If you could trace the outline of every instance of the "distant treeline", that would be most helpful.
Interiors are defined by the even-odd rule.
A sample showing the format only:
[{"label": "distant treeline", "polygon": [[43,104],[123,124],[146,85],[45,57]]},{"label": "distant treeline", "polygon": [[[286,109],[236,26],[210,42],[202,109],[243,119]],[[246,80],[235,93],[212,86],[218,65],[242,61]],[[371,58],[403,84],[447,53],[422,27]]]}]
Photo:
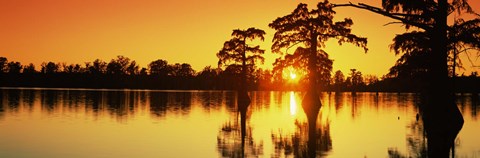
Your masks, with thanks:
[{"label": "distant treeline", "polygon": [[[99,59],[81,64],[69,64],[63,63],[45,62],[40,65],[40,69],[37,70],[34,64],[23,65],[19,62],[15,61],[9,61],[4,57],[0,57],[0,87],[37,87],[74,88],[139,89],[184,90],[235,90],[239,88],[240,84],[240,70],[235,67],[228,67],[224,70],[219,68],[213,68],[209,66],[198,72],[193,69],[189,63],[181,63],[170,64],[165,60],[160,59],[150,62],[147,68],[141,68],[135,61],[123,56],[119,56],[107,63]],[[324,91],[365,91],[412,92],[419,91],[424,84],[421,79],[415,78],[383,77],[381,79],[370,75],[362,76],[361,72],[351,68],[351,72],[345,77],[341,71],[336,71],[331,79],[318,88]],[[285,78],[282,74],[274,73],[270,70],[256,69],[253,73],[248,75],[248,89],[253,90],[302,90],[306,82],[304,78],[299,80],[298,83]],[[456,87],[458,92],[480,92],[480,79],[475,72],[468,76],[460,76],[455,78]]]}]

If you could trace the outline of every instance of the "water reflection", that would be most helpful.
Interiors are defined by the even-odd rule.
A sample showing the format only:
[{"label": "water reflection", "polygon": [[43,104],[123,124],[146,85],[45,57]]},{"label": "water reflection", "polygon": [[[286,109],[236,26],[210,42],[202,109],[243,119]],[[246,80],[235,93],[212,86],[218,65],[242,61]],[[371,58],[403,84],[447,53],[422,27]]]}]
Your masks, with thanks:
[{"label": "water reflection", "polygon": [[[237,92],[237,111],[234,116],[235,120],[234,123],[230,120],[222,125],[222,126],[217,137],[217,143],[218,149],[222,157],[256,157],[263,154],[263,143],[256,143],[252,136],[252,127],[249,125],[247,125],[247,112],[250,105],[251,101],[247,93]],[[240,114],[240,128],[239,130],[238,118],[238,114]]]},{"label": "water reflection", "polygon": [[[274,144],[275,148],[275,153],[273,157],[282,157],[286,156],[303,157],[319,157],[326,156],[332,148],[332,140],[330,134],[330,125],[328,121],[324,123],[319,124],[315,121],[311,120],[307,122],[301,122],[299,121],[295,122],[296,129],[293,134],[284,134],[280,132],[276,133],[272,133],[272,140]],[[317,122],[325,122],[320,120]]]},{"label": "water reflection", "polygon": [[[74,153],[72,157],[89,157],[100,153],[110,157],[126,155],[133,157],[143,152],[145,157],[336,157],[427,157],[442,140],[431,136],[428,131],[430,126],[440,125],[447,129],[455,129],[455,124],[432,124],[421,107],[425,102],[419,94],[375,93],[344,93],[320,94],[320,99],[324,104],[317,113],[304,110],[303,92],[250,92],[251,101],[248,105],[236,92],[218,91],[159,91],[103,90],[39,89],[0,89],[0,129],[9,129],[0,131],[0,157],[66,157],[62,153]],[[479,94],[458,94],[455,101],[466,122],[458,134],[454,131],[446,134],[452,134],[457,136],[447,140],[447,155],[454,146],[454,157],[473,157],[479,153],[480,146],[478,134],[480,125],[478,113],[479,109]],[[431,115],[435,119],[441,119],[446,115],[436,116]],[[36,155],[20,156],[29,153]],[[96,148],[100,146],[109,148]]]},{"label": "water reflection", "polygon": [[[78,90],[56,89],[44,89],[39,90],[25,89],[0,89],[0,95],[1,103],[0,112],[14,112],[18,110],[22,104],[22,108],[32,110],[36,101],[39,101],[40,109],[51,114],[63,110],[76,111],[80,110],[85,111],[90,111],[95,114],[107,112],[109,116],[120,118],[125,118],[129,116],[135,115],[136,110],[144,109],[148,107],[152,116],[161,118],[166,116],[168,112],[178,115],[188,115],[191,110],[192,102],[198,102],[202,105],[204,110],[209,110],[214,109],[219,110],[222,104],[226,104],[230,111],[235,111],[235,97],[232,97],[233,92],[218,92],[210,91],[206,92],[174,91],[140,91],[118,90]],[[192,95],[195,95],[194,99]]]},{"label": "water reflection", "polygon": [[[419,110],[419,113],[417,113],[415,122],[410,123],[408,127],[411,131],[411,134],[407,135],[407,140],[409,148],[409,155],[404,155],[394,149],[389,149],[389,156],[392,157],[416,157],[455,157],[456,154],[455,149],[458,145],[456,142],[457,136],[463,127],[464,121],[463,116],[457,104],[460,104],[460,107],[464,107],[465,102],[464,97],[459,97],[456,102],[453,97],[446,94],[430,94],[428,95],[421,95],[420,99],[415,102]],[[476,107],[473,103],[471,107]]]},{"label": "water reflection", "polygon": [[412,121],[407,125],[406,138],[408,149],[407,148],[407,153],[403,153],[397,150],[397,148],[389,148],[388,151],[389,157],[394,158],[405,158],[409,157],[416,158],[424,158],[428,157],[427,154],[427,141],[426,132],[424,128],[422,119],[417,119],[416,117],[416,120]]}]

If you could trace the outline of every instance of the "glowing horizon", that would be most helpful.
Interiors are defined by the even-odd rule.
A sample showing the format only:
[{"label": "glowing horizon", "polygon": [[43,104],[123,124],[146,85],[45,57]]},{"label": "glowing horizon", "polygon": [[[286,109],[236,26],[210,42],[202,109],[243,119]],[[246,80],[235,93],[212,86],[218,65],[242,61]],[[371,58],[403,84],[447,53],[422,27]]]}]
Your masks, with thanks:
[{"label": "glowing horizon", "polygon": [[[81,64],[98,59],[108,62],[120,54],[136,61],[142,67],[146,67],[149,62],[159,59],[167,60],[170,64],[177,63],[189,63],[197,71],[201,71],[206,65],[215,67],[218,59],[215,55],[221,47],[224,41],[229,40],[232,29],[243,29],[254,27],[265,30],[267,34],[265,41],[261,43],[261,48],[266,50],[265,57],[265,64],[259,67],[271,69],[273,61],[280,55],[271,53],[270,48],[274,31],[267,26],[276,18],[289,14],[300,3],[307,3],[311,9],[318,1],[309,0],[295,1],[286,0],[278,1],[272,0],[258,1],[250,0],[241,2],[216,0],[202,1],[165,1],[143,0],[139,1],[117,0],[96,1],[92,0],[57,0],[47,1],[26,0],[22,1],[0,1],[0,34],[4,37],[0,39],[0,56],[6,57],[11,61],[18,61],[25,65],[31,63],[35,64],[38,68],[42,62],[64,62],[70,64]],[[382,16],[362,10],[351,8],[336,8],[336,19],[342,19],[350,16],[354,22],[353,33],[368,38],[369,53],[365,54],[362,49],[348,44],[340,46],[333,40],[326,43],[326,51],[334,61],[333,71],[340,70],[345,73],[353,67],[366,75],[371,74],[379,76],[386,74],[398,57],[388,49],[394,36],[405,31],[402,25],[384,25],[393,21]],[[351,3],[362,2],[376,6],[380,6],[381,1],[371,0],[356,0]],[[469,1],[473,8],[479,13],[480,1]],[[471,68],[468,61],[464,60],[466,72],[480,70],[477,68]],[[330,3],[347,3],[347,0],[331,0]]]}]

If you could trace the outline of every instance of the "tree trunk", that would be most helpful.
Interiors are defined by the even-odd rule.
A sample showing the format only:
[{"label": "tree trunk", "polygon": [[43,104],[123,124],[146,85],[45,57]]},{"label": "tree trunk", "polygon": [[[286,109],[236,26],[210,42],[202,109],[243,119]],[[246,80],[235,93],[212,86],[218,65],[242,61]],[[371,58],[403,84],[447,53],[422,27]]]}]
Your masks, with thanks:
[{"label": "tree trunk", "polygon": [[247,73],[246,56],[246,38],[242,39],[244,40],[243,46],[242,59],[242,66],[241,83],[240,92],[242,93],[246,92],[248,88],[247,87]]},{"label": "tree trunk", "polygon": [[317,89],[318,88],[317,81],[316,66],[316,62],[315,58],[317,50],[317,35],[313,33],[310,38],[311,42],[309,55],[308,59],[309,79],[309,84],[307,88],[307,92],[303,99],[304,104],[301,105],[306,113],[317,113],[321,106],[321,101],[320,101]]},{"label": "tree trunk", "polygon": [[454,145],[454,140],[461,129],[463,125],[463,118],[454,100],[452,83],[450,81],[448,77],[448,66],[447,60],[448,56],[447,43],[447,10],[448,4],[447,0],[438,0],[438,9],[435,15],[435,22],[434,27],[430,33],[431,35],[432,60],[429,66],[429,82],[427,86],[427,96],[423,114],[424,122],[428,140],[428,157],[449,157],[450,150]]}]

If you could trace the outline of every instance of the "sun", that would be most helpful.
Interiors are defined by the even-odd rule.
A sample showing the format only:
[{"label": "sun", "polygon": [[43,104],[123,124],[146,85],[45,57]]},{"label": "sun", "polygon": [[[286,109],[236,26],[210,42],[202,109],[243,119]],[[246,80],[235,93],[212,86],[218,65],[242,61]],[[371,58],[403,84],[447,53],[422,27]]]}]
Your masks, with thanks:
[{"label": "sun", "polygon": [[297,75],[292,71],[291,71],[289,76],[290,76],[291,81],[292,80],[295,80],[297,77]]},{"label": "sun", "polygon": [[296,69],[292,67],[288,67],[288,68],[284,70],[284,78],[285,80],[289,80],[291,82],[298,82],[299,78],[301,77],[299,73]]}]

